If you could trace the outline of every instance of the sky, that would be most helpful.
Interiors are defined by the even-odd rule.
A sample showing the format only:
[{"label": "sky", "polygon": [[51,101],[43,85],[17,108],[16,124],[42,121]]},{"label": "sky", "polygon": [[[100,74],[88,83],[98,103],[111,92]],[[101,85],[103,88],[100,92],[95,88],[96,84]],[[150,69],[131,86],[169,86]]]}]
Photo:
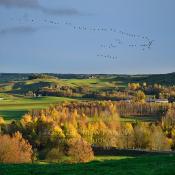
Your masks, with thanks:
[{"label": "sky", "polygon": [[174,20],[175,16],[175,0],[90,0],[86,1],[78,0],[66,0],[62,1],[54,0],[0,0],[0,72],[35,73],[70,73],[81,74],[91,73],[120,74],[135,74],[166,73],[175,71],[175,24]]}]

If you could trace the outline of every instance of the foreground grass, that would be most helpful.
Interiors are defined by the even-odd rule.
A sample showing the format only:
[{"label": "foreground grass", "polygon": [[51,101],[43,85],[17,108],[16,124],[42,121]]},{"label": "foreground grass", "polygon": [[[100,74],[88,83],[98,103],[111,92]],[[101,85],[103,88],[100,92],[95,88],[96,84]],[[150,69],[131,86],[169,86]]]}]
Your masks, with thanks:
[{"label": "foreground grass", "polygon": [[126,158],[120,158],[116,157],[111,160],[102,159],[85,164],[31,164],[13,165],[1,164],[0,167],[0,174],[3,175],[37,175],[39,174],[46,175],[95,175],[129,175],[174,175],[175,173],[175,157],[173,156],[145,156],[141,157],[131,158],[124,157]]}]

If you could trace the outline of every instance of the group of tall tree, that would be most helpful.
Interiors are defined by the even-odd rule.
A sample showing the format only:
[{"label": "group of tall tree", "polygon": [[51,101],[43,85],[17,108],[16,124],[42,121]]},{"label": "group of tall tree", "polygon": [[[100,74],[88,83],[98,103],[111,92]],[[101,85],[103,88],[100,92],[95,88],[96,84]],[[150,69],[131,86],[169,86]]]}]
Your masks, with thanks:
[{"label": "group of tall tree", "polygon": [[164,99],[169,99],[169,102],[175,102],[175,86],[165,86],[158,84],[152,84],[148,85],[147,83],[138,84],[140,83],[129,83],[128,86],[128,90],[130,90],[134,92],[136,92],[136,96],[138,92],[142,92],[142,96],[143,94],[148,95],[154,96],[152,97],[159,99],[157,98]]},{"label": "group of tall tree", "polygon": [[[58,161],[85,162],[89,161],[93,159],[93,154],[92,147],[96,146],[101,147],[111,147],[131,149],[164,150],[170,150],[175,148],[175,109],[171,106],[145,106],[134,103],[132,108],[127,106],[128,104],[109,102],[70,102],[57,105],[44,110],[34,111],[25,115],[20,121],[16,121],[6,125],[1,117],[0,121],[1,131],[0,144],[9,145],[13,145],[8,147],[10,150],[17,149],[12,155],[20,156],[21,158],[19,162],[23,161],[25,156],[27,161],[35,160],[35,158]],[[137,122],[121,122],[120,119],[121,110],[135,110],[135,107],[144,111],[148,110],[150,112],[164,114],[161,122],[153,123]],[[7,146],[0,146],[0,161],[2,162],[7,160],[9,155],[4,158],[1,153],[8,152],[5,148]],[[9,163],[11,160],[9,157]]]}]

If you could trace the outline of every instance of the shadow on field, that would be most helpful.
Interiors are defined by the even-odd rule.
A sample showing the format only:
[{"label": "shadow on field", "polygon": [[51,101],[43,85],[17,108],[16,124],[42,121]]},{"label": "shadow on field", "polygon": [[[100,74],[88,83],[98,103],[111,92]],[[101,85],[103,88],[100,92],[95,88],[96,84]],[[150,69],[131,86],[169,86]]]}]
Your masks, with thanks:
[{"label": "shadow on field", "polygon": [[155,156],[166,155],[174,155],[175,157],[175,152],[173,151],[152,151],[136,149],[120,149],[113,147],[103,148],[105,147],[92,147],[93,149],[94,154],[97,156],[131,156],[135,157],[140,156],[148,156],[152,155],[150,156],[157,155]]},{"label": "shadow on field", "polygon": [[142,157],[129,158],[118,160],[93,161],[89,163],[83,164],[23,164],[19,165],[19,164],[15,165],[5,164],[0,164],[0,174],[3,175],[36,175],[40,174],[45,175],[131,175],[171,175],[175,174],[175,156],[140,156]]},{"label": "shadow on field", "polygon": [[0,110],[0,116],[1,116],[6,120],[17,120],[21,118],[26,112],[27,114],[27,109],[26,111],[24,110],[25,111],[17,110],[9,110],[11,111],[5,110]]}]

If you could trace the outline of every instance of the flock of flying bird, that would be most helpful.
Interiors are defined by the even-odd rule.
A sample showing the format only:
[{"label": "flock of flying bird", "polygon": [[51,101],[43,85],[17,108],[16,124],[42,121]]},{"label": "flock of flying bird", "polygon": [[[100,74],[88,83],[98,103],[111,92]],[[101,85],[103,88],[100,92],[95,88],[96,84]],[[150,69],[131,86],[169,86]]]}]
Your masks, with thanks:
[{"label": "flock of flying bird", "polygon": [[[104,50],[104,48],[106,53],[106,49],[115,49],[122,45],[128,46],[130,48],[138,48],[143,51],[147,49],[150,49],[154,41],[155,40],[151,40],[146,36],[129,33],[119,30],[113,28],[97,27],[81,26],[72,24],[71,22],[62,22],[51,20],[46,19],[42,20],[31,19],[27,18],[26,20],[25,18],[25,22],[30,22],[34,24],[43,23],[45,23],[51,25],[63,25],[71,27],[74,30],[78,31],[82,31],[101,32],[111,32],[115,34],[115,36],[120,36],[121,38],[117,38],[113,40],[114,41],[109,43],[111,44],[100,44],[99,47]],[[107,59],[116,60],[118,59],[118,57],[113,55],[107,54],[100,54],[102,53],[95,55],[98,57],[102,57]],[[126,38],[132,40],[136,39],[142,41],[142,43],[136,43],[136,41],[132,42],[133,43],[125,42],[124,43],[124,39],[120,39],[122,38]],[[24,19],[17,19],[21,22],[23,21],[24,23]]]}]

